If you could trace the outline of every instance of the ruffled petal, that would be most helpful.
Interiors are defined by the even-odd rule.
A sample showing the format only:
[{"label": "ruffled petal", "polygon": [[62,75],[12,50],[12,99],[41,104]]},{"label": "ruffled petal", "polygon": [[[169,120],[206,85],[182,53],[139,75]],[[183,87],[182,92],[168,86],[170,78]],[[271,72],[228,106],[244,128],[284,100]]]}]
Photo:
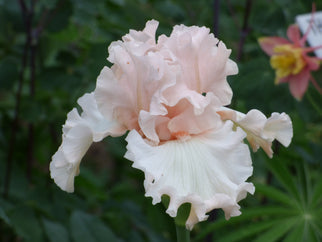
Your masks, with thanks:
[{"label": "ruffled petal", "polygon": [[269,138],[274,140],[275,139],[279,141],[283,146],[288,147],[291,141],[293,136],[293,132],[292,123],[290,118],[287,114],[283,113],[280,114],[275,112],[267,119],[263,131],[263,135]]},{"label": "ruffled petal", "polygon": [[154,114],[165,114],[165,109],[162,104],[163,100],[163,92],[167,89],[175,84],[176,80],[177,67],[172,65],[170,66],[164,58],[159,52],[148,52],[141,56],[134,54],[135,47],[131,48],[125,43],[120,42],[118,46],[113,47],[113,60],[115,62],[112,68],[104,67],[98,78],[95,92],[95,96],[100,111],[106,117],[112,113],[114,118],[128,130],[139,129],[139,122],[138,124],[139,115],[142,110],[150,112]]},{"label": "ruffled petal", "polygon": [[279,45],[290,44],[291,42],[284,38],[278,37],[261,37],[263,38],[259,38],[258,41],[262,49],[267,55],[271,56],[274,54],[274,50],[275,46]]},{"label": "ruffled petal", "polygon": [[[120,88],[122,85],[116,77],[111,69],[105,66],[101,71],[101,72],[97,79],[96,89],[94,90],[95,95],[95,99],[97,103],[99,111],[101,112],[104,117],[109,117],[112,115],[118,122],[124,126],[124,130],[136,128],[137,126],[137,116],[135,104],[133,95],[131,95],[131,91],[133,87],[124,88]],[[127,87],[126,85],[123,86]]]},{"label": "ruffled petal", "polygon": [[216,208],[222,208],[225,212],[226,218],[239,215],[239,206],[237,202],[245,197],[247,192],[254,193],[254,186],[250,183],[245,182],[252,173],[251,159],[248,147],[242,141],[246,134],[240,129],[232,130],[233,124],[227,121],[226,124],[220,129],[205,133],[201,135],[197,135],[185,140],[175,140],[166,142],[157,146],[153,146],[147,142],[134,130],[130,132],[126,139],[128,143],[127,148],[126,158],[133,161],[133,167],[142,170],[145,174],[145,179],[144,184],[146,192],[146,196],[150,196],[153,200],[153,204],[160,203],[162,194],[170,196],[170,202],[167,212],[170,216],[175,217],[179,206],[184,203],[191,203],[191,209],[189,217],[186,223],[187,228],[192,229],[194,224],[207,218],[206,213]]},{"label": "ruffled petal", "polygon": [[201,91],[205,93],[211,92],[221,101],[221,105],[225,106],[230,104],[233,94],[231,89],[227,81],[227,76],[234,75],[238,74],[238,68],[236,63],[229,58],[231,50],[226,48],[226,45],[220,41],[216,48],[212,47],[211,51],[203,46],[199,53],[199,65],[201,84]]},{"label": "ruffled petal", "polygon": [[[171,133],[185,132],[191,135],[199,134],[211,129],[217,128],[221,127],[222,123],[219,116],[216,111],[219,107],[217,99],[213,93],[209,93],[204,97],[203,95],[202,98],[204,99],[203,103],[204,103],[200,110],[193,106],[185,99],[181,100],[181,102],[177,104],[182,105],[186,104],[184,109],[180,112],[176,113],[176,115],[168,122],[168,127]],[[174,109],[177,107],[175,105]]]},{"label": "ruffled petal", "polygon": [[188,90],[192,90],[200,94],[210,92],[214,93],[221,102],[222,105],[229,105],[232,97],[232,92],[227,80],[227,76],[237,74],[238,70],[236,63],[229,59],[231,50],[227,49],[226,46],[211,34],[209,34],[210,30],[204,27],[197,27],[195,26],[189,27],[181,25],[175,27],[170,36],[171,37],[161,36],[159,37],[158,44],[161,52],[166,53],[171,52],[170,56],[173,63],[180,65],[181,69],[180,75],[178,78],[177,84],[181,85],[184,84]]},{"label": "ruffled petal", "polygon": [[97,142],[109,135],[118,136],[124,134],[124,128],[113,119],[107,120],[98,110],[94,97],[94,93],[82,95],[82,97],[77,101],[83,110],[80,116],[76,108],[67,114],[67,119],[63,127],[62,143],[58,150],[52,158],[50,165],[51,176],[61,189],[72,193],[74,189],[74,178],[79,172],[79,167],[81,160],[93,142]]},{"label": "ruffled petal", "polygon": [[[181,99],[173,106],[169,106],[169,102],[165,101],[166,110],[165,114],[142,111],[140,112],[139,121],[140,129],[146,137],[156,144],[157,144],[161,141],[165,141],[170,139],[199,134],[214,128],[218,128],[222,126],[222,121],[216,111],[220,107],[218,99],[214,95],[213,93],[209,93],[205,96],[192,91],[187,90],[186,92],[181,93]],[[194,92],[194,95],[199,95],[199,98],[192,98],[187,94]]]},{"label": "ruffled petal", "polygon": [[118,122],[113,116],[113,114],[111,111],[108,115],[104,116],[99,112],[98,107],[94,96],[95,93],[85,94],[77,100],[78,104],[82,107],[83,111],[80,117],[85,121],[87,126],[91,129],[93,136],[93,141],[96,142],[100,141],[104,138],[109,135],[114,136],[120,136],[124,134],[126,130],[123,125]]},{"label": "ruffled petal", "polygon": [[271,117],[268,120],[265,115],[258,110],[250,110],[246,115],[237,111],[231,109],[225,108],[221,108],[217,113],[221,116],[222,120],[230,120],[234,122],[235,126],[242,128],[247,134],[247,139],[253,150],[255,153],[260,146],[266,153],[272,159],[273,153],[271,146],[274,139],[278,140],[280,143],[286,147],[290,144],[293,134],[292,123],[288,115],[284,113],[281,114],[277,113],[273,113]]}]

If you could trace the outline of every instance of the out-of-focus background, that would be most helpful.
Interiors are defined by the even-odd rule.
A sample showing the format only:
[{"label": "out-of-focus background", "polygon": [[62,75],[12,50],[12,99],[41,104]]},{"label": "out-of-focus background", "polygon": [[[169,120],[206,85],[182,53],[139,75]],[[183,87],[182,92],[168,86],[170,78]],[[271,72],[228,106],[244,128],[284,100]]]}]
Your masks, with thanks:
[{"label": "out-of-focus background", "polygon": [[[232,50],[231,58],[239,64],[239,74],[228,78],[234,93],[232,107],[244,113],[253,108],[259,109],[268,116],[273,112],[286,112],[291,116],[294,128],[294,137],[289,149],[274,143],[275,158],[269,159],[261,149],[253,155],[254,173],[251,180],[257,188],[254,196],[249,195],[241,204],[242,215],[226,221],[221,210],[212,212],[208,221],[197,224],[191,234],[192,241],[322,241],[322,97],[311,84],[302,101],[296,101],[290,94],[287,84],[274,85],[274,72],[270,66],[268,56],[260,49],[257,39],[263,36],[277,36],[285,37],[288,26],[295,22],[295,15],[311,12],[313,2],[305,0],[166,0],[162,1],[148,0],[0,0],[0,192],[0,241],[60,242],[121,241],[172,241],[176,240],[174,222],[166,213],[162,204],[152,206],[150,198],[144,197],[143,173],[131,167],[131,162],[123,158],[126,144],[123,138],[106,138],[102,143],[94,143],[82,161],[80,174],[75,181],[75,192],[71,194],[61,191],[50,178],[48,164],[61,143],[61,129],[67,114],[76,104],[76,100],[86,92],[94,90],[97,76],[104,65],[109,65],[107,48],[111,42],[119,39],[131,29],[142,30],[147,20],[155,19],[160,22],[158,33],[168,35],[175,24],[206,26]],[[312,74],[321,86],[322,80],[322,70]],[[322,2],[318,0],[316,4],[317,10],[322,10]]]}]

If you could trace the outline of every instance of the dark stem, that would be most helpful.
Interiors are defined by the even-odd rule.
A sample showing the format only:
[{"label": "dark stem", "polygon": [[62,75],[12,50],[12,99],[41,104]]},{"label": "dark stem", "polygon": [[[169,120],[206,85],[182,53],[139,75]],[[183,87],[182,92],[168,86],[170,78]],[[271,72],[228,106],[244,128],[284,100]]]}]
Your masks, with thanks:
[{"label": "dark stem", "polygon": [[220,0],[214,0],[214,6],[213,4],[214,10],[213,27],[214,34],[218,39],[219,31],[219,18],[220,10],[219,12],[220,8]]},{"label": "dark stem", "polygon": [[[31,68],[30,75],[30,80],[29,91],[32,103],[33,101],[34,103],[35,89],[36,69],[36,55],[38,39],[38,36],[35,36],[32,31],[31,35],[32,37],[32,42],[30,48],[30,70]],[[26,173],[28,181],[31,182],[32,180],[32,170],[34,159],[34,125],[31,121],[28,125],[28,141],[27,162],[27,169]]]},{"label": "dark stem", "polygon": [[[26,29],[28,37],[30,40],[28,47],[30,51],[30,79],[29,90],[31,102],[34,104],[35,99],[36,83],[36,61],[37,51],[39,39],[46,25],[53,16],[56,11],[61,5],[63,1],[59,1],[55,10],[51,13],[47,8],[43,11],[37,26],[34,28],[32,28],[32,22],[34,15],[34,7],[37,0],[31,0],[30,10],[28,16],[28,22],[29,24]],[[27,166],[26,175],[29,182],[32,182],[32,171],[34,160],[35,160],[34,155],[34,125],[31,121],[28,125],[28,133],[27,162]]]},{"label": "dark stem", "polygon": [[9,141],[8,153],[4,179],[4,186],[3,197],[6,198],[8,197],[12,168],[13,157],[16,140],[16,137],[19,120],[19,115],[21,100],[21,96],[22,88],[24,80],[24,75],[27,63],[28,55],[28,51],[31,44],[31,36],[28,32],[28,29],[31,28],[31,21],[28,16],[28,11],[24,0],[18,0],[21,8],[23,21],[25,22],[27,35],[26,36],[22,59],[22,64],[21,69],[19,74],[18,87],[16,94],[15,101],[14,118],[12,123]]},{"label": "dark stem", "polygon": [[28,126],[28,139],[27,162],[26,175],[29,182],[33,181],[32,180],[32,171],[34,156],[34,125],[31,123],[29,123]]},{"label": "dark stem", "polygon": [[242,29],[240,35],[240,39],[238,49],[237,61],[240,61],[242,57],[243,53],[244,43],[245,45],[245,40],[249,32],[249,30],[248,23],[251,10],[252,4],[252,0],[247,0],[245,6],[245,12],[244,16]]},{"label": "dark stem", "polygon": [[226,0],[226,5],[227,3],[228,10],[230,14],[231,15],[235,25],[238,28],[236,29],[240,29],[240,26],[239,21],[237,17],[236,13],[233,8],[231,3],[230,0]]}]

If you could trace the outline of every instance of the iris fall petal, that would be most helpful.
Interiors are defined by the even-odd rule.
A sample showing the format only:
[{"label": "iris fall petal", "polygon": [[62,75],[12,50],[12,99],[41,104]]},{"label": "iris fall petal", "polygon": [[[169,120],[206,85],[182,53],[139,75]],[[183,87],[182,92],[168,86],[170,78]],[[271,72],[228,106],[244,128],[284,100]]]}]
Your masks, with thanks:
[{"label": "iris fall petal", "polygon": [[175,140],[166,142],[157,146],[153,146],[142,138],[137,131],[131,131],[126,139],[128,143],[127,148],[126,158],[133,161],[133,167],[144,171],[145,175],[145,179],[144,184],[146,192],[146,196],[152,197],[153,204],[160,203],[162,195],[167,195],[171,198],[167,213],[175,218],[179,206],[184,203],[191,203],[191,208],[190,215],[186,223],[187,228],[192,229],[194,224],[207,218],[206,213],[216,208],[222,208],[225,212],[226,218],[240,215],[238,201],[246,196],[247,192],[254,193],[254,188],[252,184],[246,182],[247,178],[251,175],[253,170],[249,150],[246,144],[242,143],[245,134],[240,128],[235,131],[232,130],[233,123],[228,122],[220,129],[211,131],[201,135],[192,136],[186,140]]}]

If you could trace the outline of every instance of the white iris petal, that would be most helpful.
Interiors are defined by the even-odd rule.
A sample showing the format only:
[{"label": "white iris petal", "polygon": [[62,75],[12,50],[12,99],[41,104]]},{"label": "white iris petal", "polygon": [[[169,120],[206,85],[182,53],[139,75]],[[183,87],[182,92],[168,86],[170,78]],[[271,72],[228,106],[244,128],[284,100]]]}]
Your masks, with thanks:
[{"label": "white iris petal", "polygon": [[104,138],[109,135],[119,135],[123,133],[121,126],[114,120],[106,120],[99,112],[94,98],[94,94],[90,93],[82,96],[78,101],[83,110],[80,116],[75,108],[70,112],[68,113],[66,122],[63,127],[62,144],[52,158],[50,165],[51,176],[59,187],[63,190],[70,192],[74,192],[74,177],[79,174],[79,167],[81,160],[93,142],[101,141]]},{"label": "white iris petal", "polygon": [[247,134],[247,138],[254,152],[256,152],[260,146],[266,153],[271,159],[273,155],[272,143],[276,138],[279,142],[286,147],[289,145],[293,136],[293,132],[292,123],[290,118],[287,114],[283,113],[272,113],[271,117],[267,119],[265,115],[260,111],[255,109],[251,110],[246,114],[224,107],[222,107],[217,113],[221,116],[222,120],[229,120],[233,121],[236,126],[242,128]]},{"label": "white iris petal", "polygon": [[201,135],[193,136],[188,140],[184,141],[176,140],[166,142],[158,146],[152,146],[146,142],[135,130],[131,131],[126,139],[128,143],[127,149],[126,158],[133,161],[133,167],[137,168],[145,172],[145,184],[146,196],[152,197],[154,204],[161,201],[161,196],[165,194],[170,197],[170,202],[167,213],[175,218],[179,206],[184,203],[191,203],[191,212],[186,224],[189,229],[193,228],[194,224],[207,218],[206,213],[216,208],[222,208],[225,212],[226,218],[240,214],[237,202],[245,196],[247,192],[253,193],[254,189],[253,184],[245,182],[252,173],[251,159],[248,147],[241,141],[245,138],[245,134],[240,128],[236,131],[232,131],[232,122],[228,121],[221,129],[212,131]]}]

